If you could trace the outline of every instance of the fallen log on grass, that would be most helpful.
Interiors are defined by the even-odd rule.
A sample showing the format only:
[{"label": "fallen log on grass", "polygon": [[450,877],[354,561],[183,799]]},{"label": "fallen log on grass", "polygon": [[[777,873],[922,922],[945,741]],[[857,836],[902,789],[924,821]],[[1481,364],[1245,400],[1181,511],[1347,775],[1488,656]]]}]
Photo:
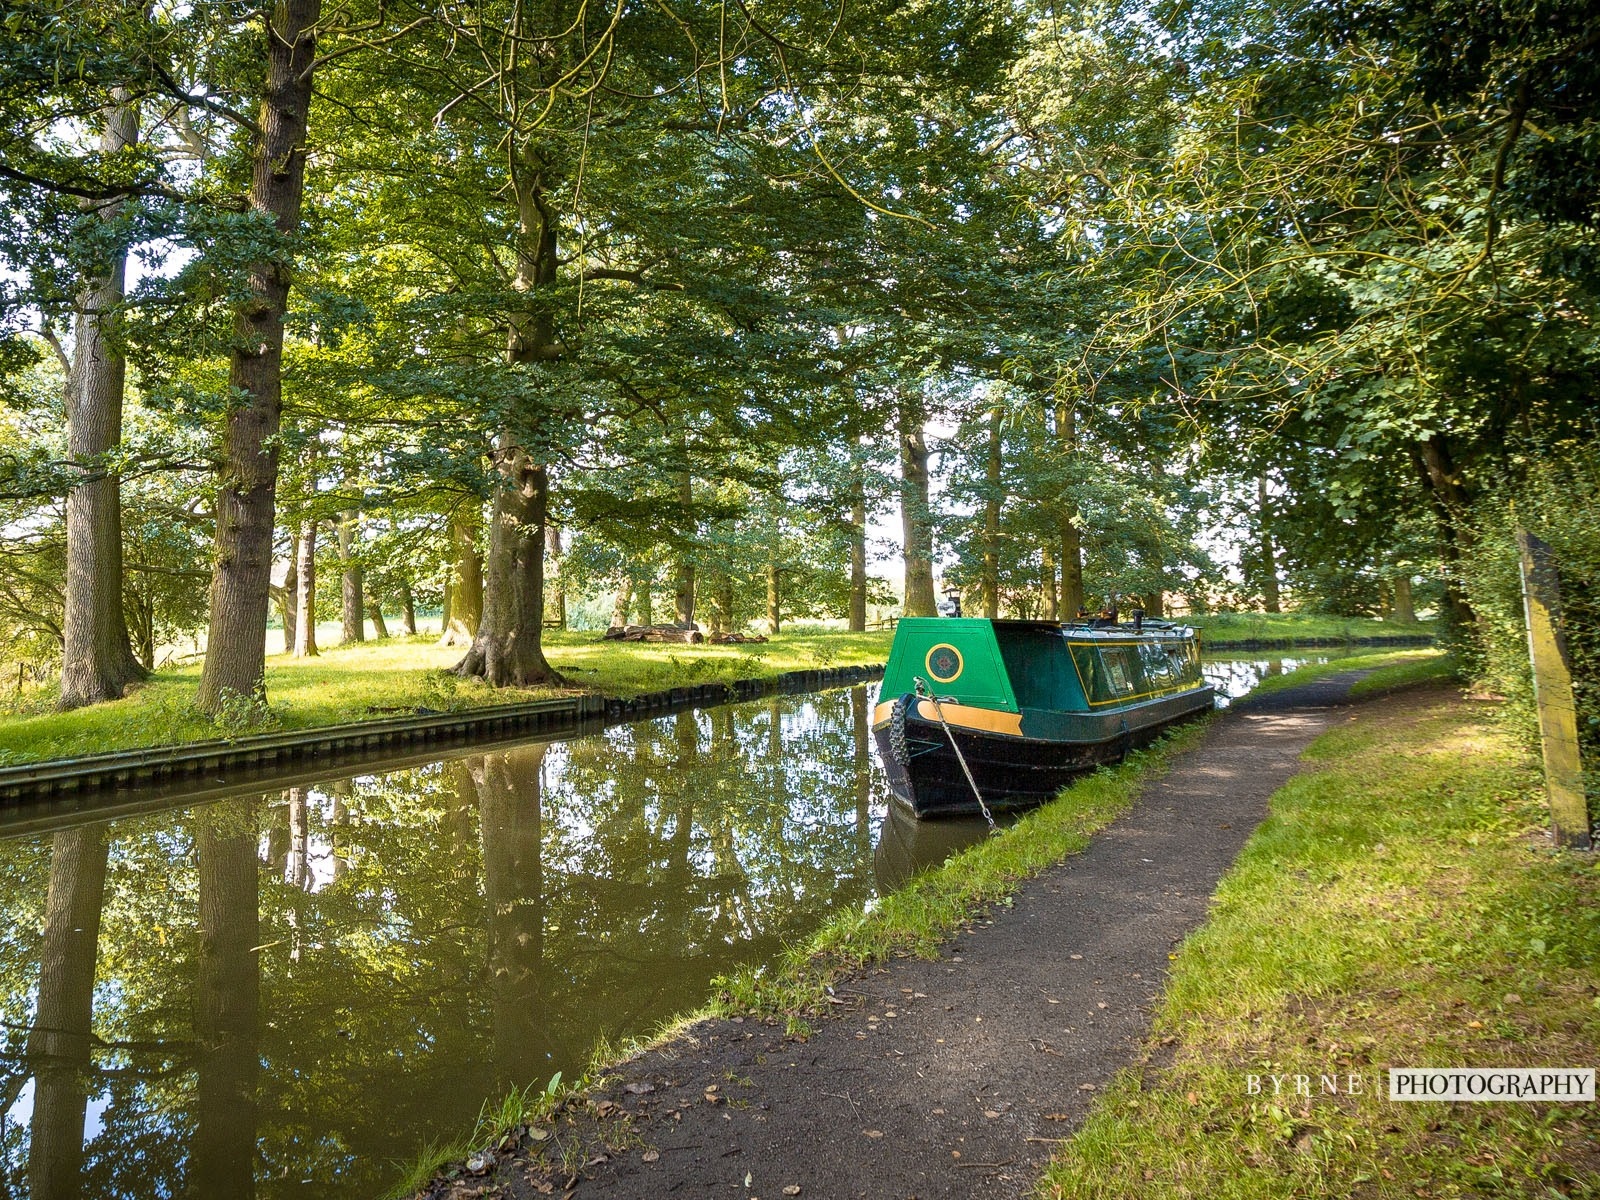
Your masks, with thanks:
[{"label": "fallen log on grass", "polygon": [[697,626],[690,624],[654,624],[647,626],[613,626],[604,631],[603,640],[616,640],[621,641],[696,644],[703,643],[706,639]]}]

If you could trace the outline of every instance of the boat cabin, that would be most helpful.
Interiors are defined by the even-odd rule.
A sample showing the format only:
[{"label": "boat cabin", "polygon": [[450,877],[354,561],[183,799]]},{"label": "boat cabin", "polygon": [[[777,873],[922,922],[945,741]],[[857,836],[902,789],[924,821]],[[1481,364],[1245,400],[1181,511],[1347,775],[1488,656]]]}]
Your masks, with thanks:
[{"label": "boat cabin", "polygon": [[880,695],[887,697],[915,691],[915,678],[921,676],[935,695],[965,705],[1017,714],[1026,709],[1081,713],[1097,713],[1202,687],[1198,640],[1190,628],[1146,622],[1136,632],[1134,625],[1100,625],[972,618],[904,618],[898,624]]}]

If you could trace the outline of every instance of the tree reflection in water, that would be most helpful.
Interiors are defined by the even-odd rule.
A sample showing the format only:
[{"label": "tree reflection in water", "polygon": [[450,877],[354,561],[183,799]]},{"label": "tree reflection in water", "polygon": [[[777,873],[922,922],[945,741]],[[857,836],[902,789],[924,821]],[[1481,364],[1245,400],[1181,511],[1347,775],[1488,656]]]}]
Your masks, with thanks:
[{"label": "tree reflection in water", "polygon": [[19,933],[1,947],[0,1195],[43,1197],[364,1197],[379,1192],[421,1145],[469,1126],[486,1098],[583,1068],[596,1042],[643,1034],[705,998],[714,975],[772,956],[842,907],[859,907],[873,891],[872,829],[884,797],[867,745],[868,688],[681,713],[564,743],[524,745],[383,775],[371,775],[0,842],[0,919]]}]

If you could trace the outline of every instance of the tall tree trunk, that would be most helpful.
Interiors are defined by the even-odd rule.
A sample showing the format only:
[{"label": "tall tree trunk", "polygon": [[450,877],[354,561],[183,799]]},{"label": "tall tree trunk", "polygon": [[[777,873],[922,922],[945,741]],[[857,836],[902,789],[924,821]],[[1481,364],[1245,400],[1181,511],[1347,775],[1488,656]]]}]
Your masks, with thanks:
[{"label": "tall tree trunk", "polygon": [[[126,363],[113,329],[124,294],[126,251],[118,248],[104,265],[103,273],[89,276],[79,299],[74,350],[66,394],[69,458],[86,480],[69,490],[66,507],[67,547],[60,708],[64,710],[120,697],[127,684],[147,674],[132,653],[123,607],[123,564],[119,478],[104,460],[120,444]],[[100,144],[109,156],[135,144],[138,136],[138,113],[123,90],[116,89]],[[97,216],[106,224],[116,219],[123,204],[118,200],[102,205]]]},{"label": "tall tree trunk", "polygon": [[649,625],[653,623],[653,577],[646,574],[635,577],[633,590],[638,619],[637,623],[641,625]]},{"label": "tall tree trunk", "polygon": [[27,1043],[35,1081],[28,1162],[29,1195],[36,1200],[65,1200],[83,1195],[83,1146],[92,1043],[92,1007],[108,850],[105,824],[97,823],[54,834],[41,954],[41,967],[35,1021]]},{"label": "tall tree trunk", "polygon": [[475,503],[457,508],[450,520],[450,534],[454,557],[450,579],[447,584],[448,610],[444,615],[439,646],[465,645],[470,646],[476,637],[481,623],[484,604],[483,561],[477,549],[477,533],[482,509]]},{"label": "tall tree trunk", "polygon": [[417,632],[413,591],[408,581],[402,581],[399,586],[401,627],[404,636],[415,636]]},{"label": "tall tree trunk", "polygon": [[[1063,505],[1058,524],[1060,545],[1060,593],[1059,620],[1074,620],[1085,605],[1083,583],[1082,548],[1081,530],[1078,524],[1079,515],[1076,504],[1068,500]],[[1056,428],[1063,455],[1071,464],[1074,460],[1078,449],[1075,405],[1069,399],[1056,405]]]},{"label": "tall tree trunk", "polygon": [[929,493],[928,454],[923,426],[913,413],[909,404],[903,403],[900,410],[901,498],[905,584],[902,611],[904,616],[936,616],[938,612],[933,578],[931,508]]},{"label": "tall tree trunk", "polygon": [[1160,618],[1165,616],[1165,595],[1163,591],[1158,590],[1146,594],[1142,601],[1147,617]]},{"label": "tall tree trunk", "polygon": [[[281,408],[283,326],[292,270],[284,247],[249,269],[249,298],[237,307],[229,377],[230,394],[237,399],[228,412],[222,443],[208,645],[196,702],[204,712],[216,713],[229,693],[248,696],[264,686],[265,634],[269,597]],[[252,209],[269,218],[285,239],[298,228],[304,185],[307,127],[320,0],[282,0],[267,8],[267,83],[259,117],[261,133],[252,147],[253,175],[249,198]]]},{"label": "tall tree trunk", "polygon": [[376,639],[386,639],[391,636],[383,615],[381,604],[378,598],[368,593],[366,597],[365,609],[367,618],[371,621],[374,627],[374,631]]},{"label": "tall tree trunk", "polygon": [[546,527],[546,545],[548,568],[552,573],[555,581],[548,598],[549,619],[560,629],[564,630],[567,626],[567,597],[561,580],[564,551],[562,533],[559,526],[551,524]]},{"label": "tall tree trunk", "polygon": [[1412,579],[1409,574],[1400,574],[1393,580],[1394,600],[1392,620],[1402,623],[1414,623],[1416,619],[1414,604]]},{"label": "tall tree trunk", "polygon": [[340,513],[337,528],[339,558],[342,566],[341,587],[342,645],[365,641],[363,610],[364,592],[364,572],[356,549],[357,529],[357,513],[351,509]]},{"label": "tall tree trunk", "polygon": [[713,576],[712,585],[713,627],[714,632],[733,633],[738,628],[734,618],[735,599],[733,578],[727,570],[719,568]]},{"label": "tall tree trunk", "polygon": [[1055,621],[1060,619],[1057,575],[1054,554],[1051,546],[1047,543],[1041,550],[1042,608],[1042,620]]},{"label": "tall tree trunk", "polygon": [[1463,527],[1471,498],[1456,469],[1445,436],[1437,433],[1413,448],[1415,463],[1434,510],[1445,567],[1445,584],[1439,611],[1448,630],[1464,630],[1477,619],[1461,588],[1464,532]]},{"label": "tall tree trunk", "polygon": [[195,1007],[197,1087],[195,1095],[196,1126],[191,1144],[189,1193],[197,1197],[225,1196],[247,1200],[255,1194],[256,1091],[259,1072],[259,996],[260,988],[256,801],[244,800],[215,805],[202,816],[196,838],[199,879],[199,937]]},{"label": "tall tree trunk", "polygon": [[780,633],[782,612],[781,595],[781,568],[775,557],[768,561],[766,569],[767,599],[767,621],[769,634],[774,635]]},{"label": "tall tree trunk", "polygon": [[296,541],[297,571],[298,622],[293,645],[293,657],[310,657],[319,655],[316,639],[316,548],[317,528],[315,520],[306,519],[301,522],[299,535]]},{"label": "tall tree trunk", "polygon": [[[549,486],[547,467],[526,449],[531,428],[513,423],[499,432],[493,456],[497,484],[494,495],[483,618],[473,645],[454,670],[462,676],[481,676],[492,686],[524,686],[560,680],[542,655],[545,532]],[[506,351],[507,365],[518,366],[555,361],[560,355],[548,293],[557,283],[557,219],[549,191],[549,165],[536,149],[528,145],[519,154],[513,147],[510,186],[519,216],[515,244],[517,267],[512,287],[530,303],[511,314]]]},{"label": "tall tree trunk", "polygon": [[[695,619],[696,595],[696,570],[691,543],[694,531],[692,473],[686,467],[677,472],[677,497],[687,528],[679,532],[685,537],[685,544],[678,553],[674,574],[675,619],[681,624],[692,624]],[[687,445],[683,444],[680,449],[686,463],[688,456]]]},{"label": "tall tree trunk", "polygon": [[528,686],[559,679],[542,654],[544,524],[549,480],[544,466],[536,464],[520,446],[509,444],[496,449],[496,470],[502,480],[494,498],[483,617],[473,645],[454,669],[461,677],[482,677],[492,686]]},{"label": "tall tree trunk", "polygon": [[1281,609],[1277,554],[1273,532],[1271,506],[1266,477],[1264,475],[1257,478],[1257,514],[1260,531],[1260,550],[1262,569],[1263,610],[1268,613],[1280,613]]},{"label": "tall tree trunk", "polygon": [[615,595],[611,623],[612,627],[622,627],[627,625],[631,604],[633,589],[633,579],[624,569]]},{"label": "tall tree trunk", "polygon": [[986,487],[984,518],[983,572],[981,584],[983,616],[992,620],[999,617],[999,532],[1001,508],[1003,504],[1001,418],[1000,410],[997,406],[990,413],[985,479]]},{"label": "tall tree trunk", "polygon": [[279,608],[284,634],[284,650],[287,654],[293,650],[296,638],[298,609],[298,535],[291,535],[289,558],[286,568],[283,587],[274,592]]},{"label": "tall tree trunk", "polygon": [[848,629],[853,632],[865,631],[867,622],[868,584],[866,543],[867,533],[866,481],[861,447],[859,443],[853,448],[850,490],[851,506],[850,548],[851,552],[850,592]]},{"label": "tall tree trunk", "polygon": [[543,928],[541,770],[546,744],[537,744],[481,758],[474,774],[479,783],[484,893],[488,909],[488,964],[495,1074],[499,1087],[520,1089],[544,1078],[550,1048],[548,1000],[543,978]]}]

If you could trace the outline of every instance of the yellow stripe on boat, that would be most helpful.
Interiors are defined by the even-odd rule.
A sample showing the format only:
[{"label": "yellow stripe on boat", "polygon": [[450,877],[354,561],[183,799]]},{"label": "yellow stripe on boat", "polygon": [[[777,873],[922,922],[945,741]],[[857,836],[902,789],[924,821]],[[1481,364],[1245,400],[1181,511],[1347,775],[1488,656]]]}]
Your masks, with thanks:
[{"label": "yellow stripe on boat", "polygon": [[[940,701],[939,709],[943,714],[945,722],[951,726],[982,730],[988,732],[1021,736],[1021,714],[1003,712]],[[931,701],[921,699],[917,706],[917,715],[927,721],[938,723],[939,715]]]},{"label": "yellow stripe on boat", "polygon": [[[948,724],[954,727],[982,730],[988,732],[1021,736],[1021,714],[1000,712],[941,700],[940,707]],[[894,702],[885,702],[875,706],[873,713],[873,728],[880,728],[889,721]],[[922,719],[937,724],[938,715],[930,701],[920,700],[915,714]]]}]

